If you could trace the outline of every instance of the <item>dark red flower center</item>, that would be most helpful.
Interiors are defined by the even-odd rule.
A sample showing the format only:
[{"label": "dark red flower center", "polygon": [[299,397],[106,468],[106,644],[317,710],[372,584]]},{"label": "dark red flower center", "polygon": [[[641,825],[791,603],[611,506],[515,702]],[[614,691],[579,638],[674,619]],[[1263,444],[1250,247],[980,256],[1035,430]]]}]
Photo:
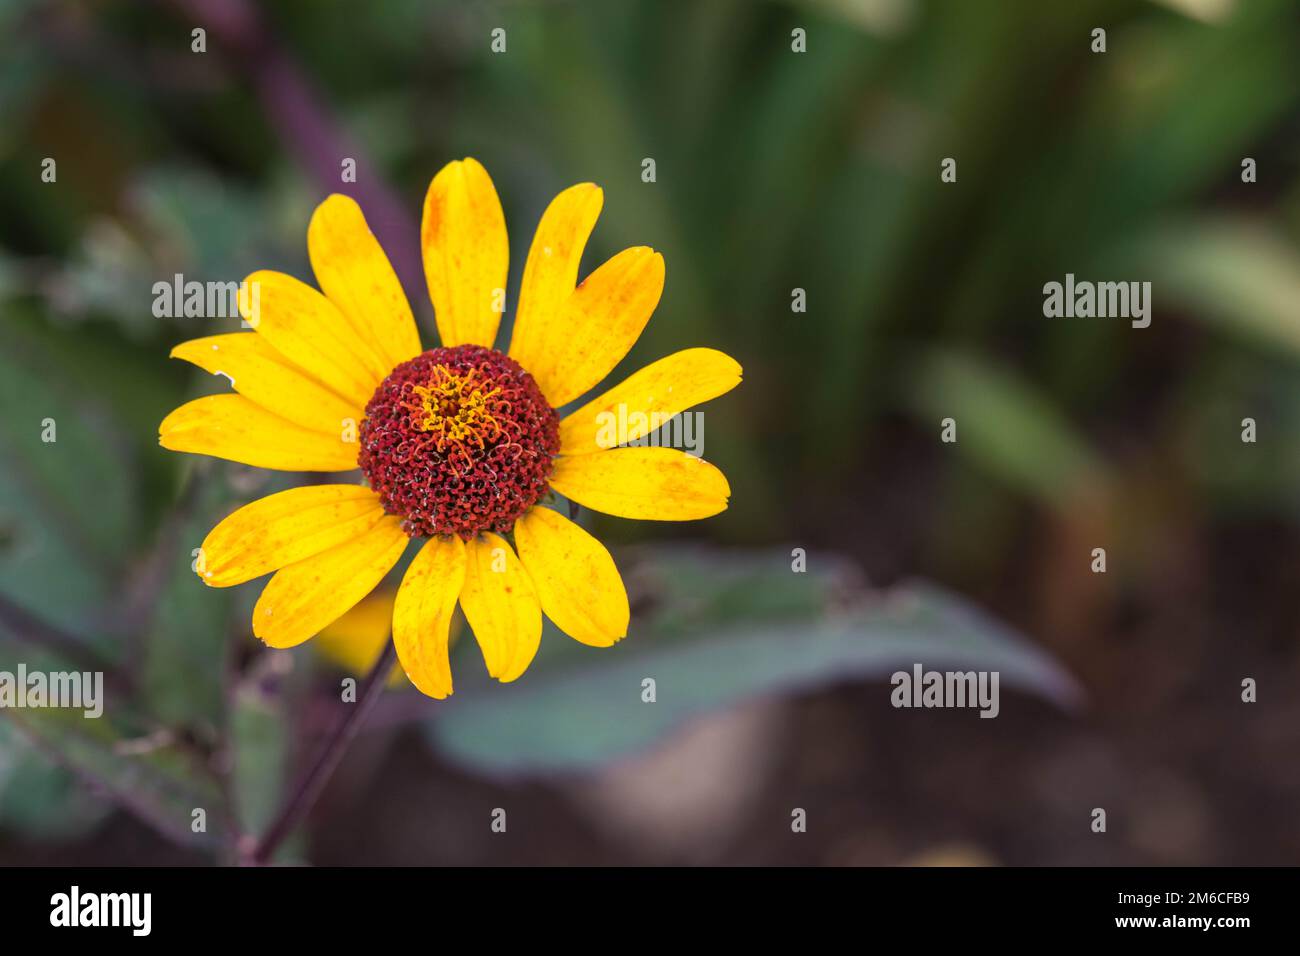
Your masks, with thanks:
[{"label": "dark red flower center", "polygon": [[360,429],[359,465],[387,513],[403,518],[403,527],[412,537],[457,534],[467,541],[482,531],[509,532],[516,521],[546,493],[553,460],[559,449],[558,416],[546,401],[532,376],[506,355],[479,345],[432,349],[394,368],[368,402]]}]

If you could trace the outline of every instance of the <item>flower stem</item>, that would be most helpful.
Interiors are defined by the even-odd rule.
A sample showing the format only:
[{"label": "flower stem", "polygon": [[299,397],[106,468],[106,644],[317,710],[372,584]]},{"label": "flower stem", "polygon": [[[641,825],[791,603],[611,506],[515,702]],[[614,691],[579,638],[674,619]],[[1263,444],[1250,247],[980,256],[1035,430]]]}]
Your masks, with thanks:
[{"label": "flower stem", "polygon": [[380,697],[395,659],[395,646],[390,639],[358,690],[357,699],[339,719],[314,763],[300,779],[261,839],[247,856],[246,861],[255,866],[268,864],[279,846],[293,831],[317,800],[325,784],[337,768],[350,742],[359,729],[366,715]]}]

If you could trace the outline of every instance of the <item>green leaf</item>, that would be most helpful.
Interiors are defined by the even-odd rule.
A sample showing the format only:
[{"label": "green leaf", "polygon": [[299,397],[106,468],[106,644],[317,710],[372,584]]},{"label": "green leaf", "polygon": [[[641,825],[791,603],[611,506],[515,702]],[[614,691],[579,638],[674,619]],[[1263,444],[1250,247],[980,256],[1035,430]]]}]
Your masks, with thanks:
[{"label": "green leaf", "polygon": [[161,542],[170,553],[165,556],[164,581],[147,637],[142,682],[153,715],[170,724],[190,724],[198,720],[214,731],[223,711],[227,656],[226,647],[231,621],[231,592],[207,587],[193,571],[194,553],[225,510],[231,495],[209,468],[205,478],[193,472],[189,480],[203,482],[202,490],[196,494],[196,508],[182,522],[174,539]]},{"label": "green leaf", "polygon": [[[62,320],[83,323],[88,318],[108,319],[129,338],[146,343],[156,341],[160,331],[169,337],[191,337],[223,330],[216,323],[224,321],[228,331],[237,329],[236,317],[211,315],[206,321],[178,314],[160,318],[153,313],[154,285],[159,282],[170,284],[177,273],[189,281],[239,282],[260,266],[283,259],[273,240],[277,195],[265,201],[243,186],[199,166],[151,166],[133,175],[128,188],[131,201],[122,215],[97,217],[80,229],[76,243],[44,286],[58,289],[58,296],[48,296],[49,306]],[[302,224],[298,220],[296,234],[300,239]],[[165,358],[165,349],[154,358]]]},{"label": "green leaf", "polygon": [[914,413],[939,441],[942,419],[955,419],[957,440],[950,446],[955,453],[967,455],[1002,481],[1053,506],[1065,508],[1076,502],[1078,491],[1106,480],[1102,465],[1062,413],[1030,383],[980,357],[956,352],[934,351],[919,362],[910,378],[909,401]]},{"label": "green leaf", "polygon": [[56,375],[47,350],[20,330],[13,321],[0,328],[0,403],[5,409],[0,428],[0,590],[55,623],[74,629],[90,621],[106,599],[109,586],[128,556],[127,542],[134,541],[139,512],[134,463],[113,416],[96,398],[94,387]]},{"label": "green leaf", "polygon": [[[661,546],[626,551],[624,577],[639,617],[659,637],[695,635],[715,628],[746,622],[815,618],[858,597],[864,588],[856,566],[838,555],[821,553],[809,559],[804,549],[761,551],[721,550],[689,545]],[[796,562],[806,569],[795,574]],[[571,647],[570,640],[560,646]]]},{"label": "green leaf", "polygon": [[290,725],[277,698],[264,692],[256,683],[249,681],[235,690],[231,730],[234,755],[234,776],[239,819],[244,833],[263,833],[279,806],[290,761],[289,732]]},{"label": "green leaf", "polygon": [[1158,295],[1187,309],[1192,316],[1207,321],[1226,333],[1265,348],[1280,348],[1300,358],[1300,251],[1295,242],[1266,225],[1231,219],[1205,219],[1181,223],[1157,230],[1138,243],[1134,255],[1147,265],[1142,274],[1150,276]]},{"label": "green leaf", "polygon": [[107,815],[112,807],[103,801],[98,801],[76,780],[75,775],[38,750],[8,722],[0,722],[0,827],[8,828],[30,840],[73,840],[93,830]]},{"label": "green leaf", "polygon": [[[167,731],[123,713],[123,707],[115,706],[98,719],[85,718],[81,710],[55,709],[9,709],[6,714],[16,727],[53,760],[179,844],[203,847],[215,846],[230,837],[229,808],[215,777],[201,757]],[[197,833],[192,829],[196,810],[204,810],[205,830]]]},{"label": "green leaf", "polygon": [[160,166],[149,169],[133,183],[133,194],[138,203],[144,227],[173,254],[184,252],[186,278],[227,281],[241,280],[256,267],[249,264],[273,255],[268,228],[259,197],[242,186],[207,169],[188,166]]},{"label": "green leaf", "polygon": [[[579,646],[548,626],[542,642],[546,656],[522,680],[507,687],[488,684],[463,665],[457,673],[457,695],[438,707],[426,730],[441,752],[476,769],[503,774],[582,770],[643,750],[690,719],[762,694],[793,693],[839,681],[882,677],[916,662],[932,667],[998,670],[1003,684],[1035,693],[1068,707],[1079,698],[1075,683],[1050,658],[958,599],[929,586],[915,585],[837,611],[824,605],[828,577],[817,573],[791,574],[789,556],[779,552],[764,560],[735,563],[724,553],[700,562],[696,553],[690,577],[663,575],[670,584],[657,597],[667,617],[652,612],[646,624],[634,620],[632,636],[615,648],[597,651]],[[744,608],[743,594],[755,599],[772,600],[767,617],[724,623],[723,608]],[[661,636],[656,629],[663,621],[670,632],[693,618],[699,626],[693,637]],[[657,702],[642,702],[642,680],[655,679]],[[775,596],[778,567],[791,582],[785,597]],[[665,565],[681,570],[680,556],[667,556]],[[789,599],[802,583],[810,591],[800,599]]]}]

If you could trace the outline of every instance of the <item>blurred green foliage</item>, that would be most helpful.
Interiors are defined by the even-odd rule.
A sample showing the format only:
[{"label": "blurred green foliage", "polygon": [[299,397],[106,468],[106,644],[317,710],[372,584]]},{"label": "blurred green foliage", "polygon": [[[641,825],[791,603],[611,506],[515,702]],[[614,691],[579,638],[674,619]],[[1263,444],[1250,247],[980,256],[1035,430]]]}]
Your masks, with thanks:
[{"label": "blurred green foliage", "polygon": [[693,549],[654,549],[630,564],[633,595],[640,584],[655,600],[639,616],[635,638],[614,652],[592,656],[547,623],[541,654],[530,677],[509,694],[495,693],[472,675],[429,724],[429,734],[441,751],[474,768],[501,774],[587,770],[645,750],[689,719],[739,701],[867,677],[884,679],[920,660],[928,667],[998,670],[1005,685],[1029,690],[1068,708],[1079,701],[1079,689],[1051,659],[952,597],[926,586],[906,587],[864,602],[843,565],[818,557],[808,571],[792,575],[788,556],[780,552],[739,554]]}]

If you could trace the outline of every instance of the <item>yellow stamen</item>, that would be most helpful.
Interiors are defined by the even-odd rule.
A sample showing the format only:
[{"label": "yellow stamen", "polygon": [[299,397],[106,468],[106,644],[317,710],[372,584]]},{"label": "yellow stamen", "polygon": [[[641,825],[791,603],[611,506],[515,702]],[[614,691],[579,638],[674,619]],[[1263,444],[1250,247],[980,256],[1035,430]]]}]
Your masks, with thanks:
[{"label": "yellow stamen", "polygon": [[444,365],[435,365],[428,385],[410,386],[419,400],[419,406],[410,405],[416,427],[423,431],[435,433],[435,445],[441,453],[449,447],[462,447],[468,443],[480,449],[500,436],[502,429],[493,411],[494,401],[501,391],[500,386],[491,386],[476,367],[457,374]]}]

